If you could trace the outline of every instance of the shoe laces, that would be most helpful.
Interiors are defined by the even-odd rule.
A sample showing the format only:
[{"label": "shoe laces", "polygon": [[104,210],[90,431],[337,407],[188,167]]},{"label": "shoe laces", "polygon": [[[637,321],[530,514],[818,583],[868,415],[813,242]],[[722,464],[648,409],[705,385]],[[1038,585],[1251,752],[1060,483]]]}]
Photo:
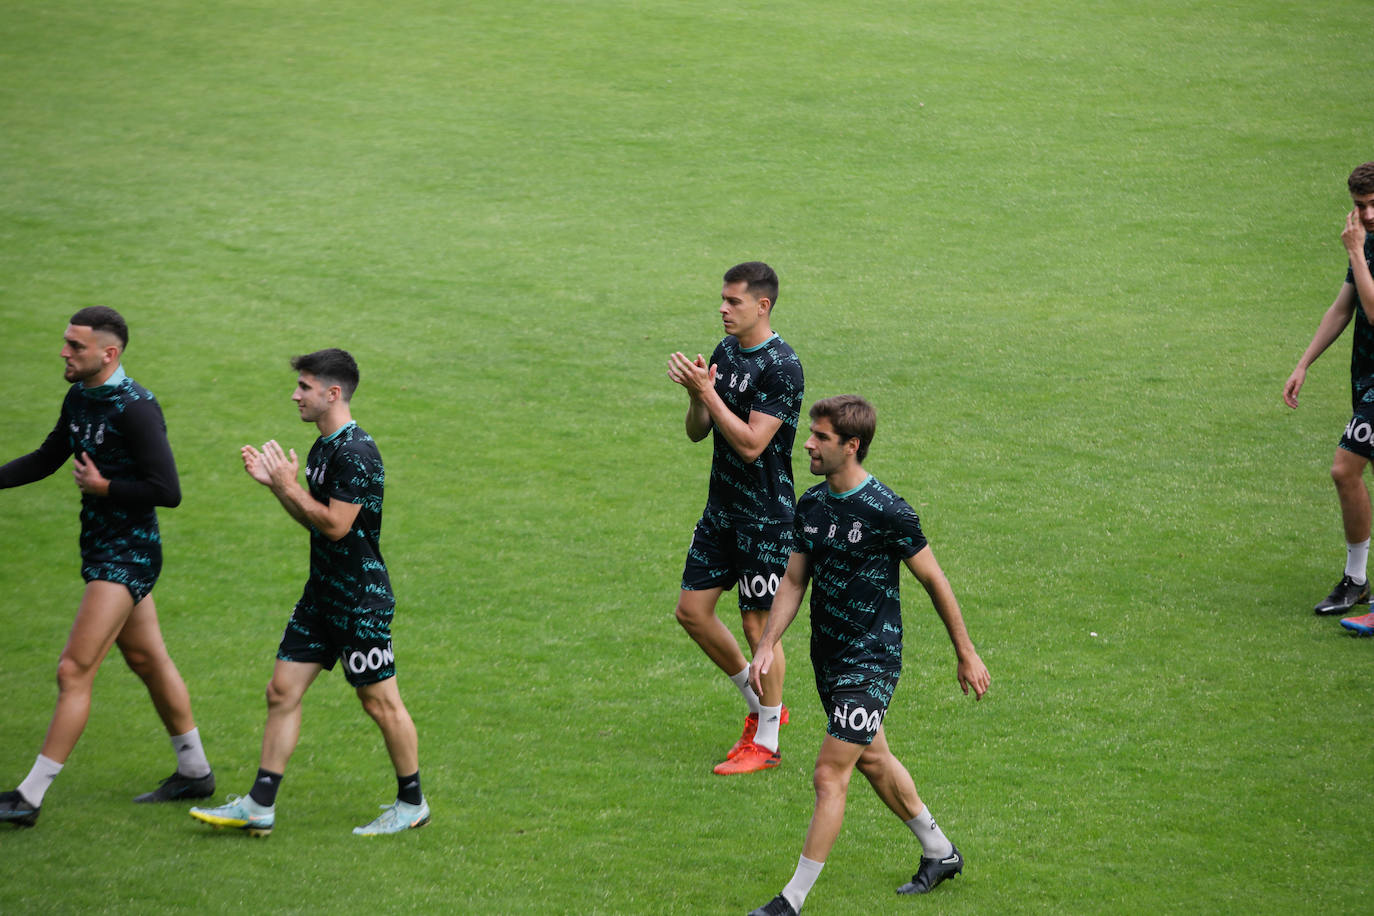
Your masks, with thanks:
[{"label": "shoe laces", "polygon": [[259,813],[249,808],[247,803],[252,800],[246,796],[232,794],[227,796],[225,804],[213,810],[236,809],[238,813],[250,819],[262,818],[272,814],[274,809],[270,808]]},{"label": "shoe laces", "polygon": [[372,821],[372,825],[387,826],[401,819],[401,815],[398,809],[399,802],[394,802],[390,804],[378,805],[382,812]]}]

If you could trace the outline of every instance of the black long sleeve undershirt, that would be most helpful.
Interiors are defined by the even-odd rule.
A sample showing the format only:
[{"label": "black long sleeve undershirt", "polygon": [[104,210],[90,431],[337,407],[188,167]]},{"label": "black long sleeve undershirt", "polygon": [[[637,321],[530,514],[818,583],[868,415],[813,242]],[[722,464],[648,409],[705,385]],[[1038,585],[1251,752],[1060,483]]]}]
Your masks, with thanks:
[{"label": "black long sleeve undershirt", "polygon": [[[161,410],[153,400],[143,400],[128,404],[120,423],[125,446],[133,458],[138,478],[110,477],[108,499],[122,505],[175,507],[182,501],[178,474],[168,440]],[[45,478],[58,470],[73,453],[65,412],[39,448],[0,467],[0,489],[20,486]],[[108,477],[111,471],[101,465],[97,456],[97,467]]]},{"label": "black long sleeve undershirt", "polygon": [[133,456],[140,476],[136,478],[111,479],[108,498],[115,502],[125,505],[176,507],[181,501],[178,472],[166,433],[165,423],[160,407],[153,401],[139,401],[126,408],[126,418],[135,419],[124,431],[126,447]]},{"label": "black long sleeve undershirt", "polygon": [[59,469],[71,454],[71,449],[64,418],[60,416],[53,430],[36,450],[13,460],[0,467],[0,489],[21,486],[45,478]]}]

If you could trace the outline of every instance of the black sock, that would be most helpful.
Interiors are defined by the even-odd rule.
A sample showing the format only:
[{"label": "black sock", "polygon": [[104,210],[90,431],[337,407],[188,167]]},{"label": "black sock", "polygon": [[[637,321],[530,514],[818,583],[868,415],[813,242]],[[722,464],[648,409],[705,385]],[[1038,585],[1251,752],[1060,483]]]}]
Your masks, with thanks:
[{"label": "black sock", "polygon": [[264,807],[270,807],[274,806],[279,787],[284,774],[274,773],[260,768],[250,793],[250,798],[258,804]]},{"label": "black sock", "polygon": [[398,790],[397,796],[398,800],[414,805],[422,804],[423,798],[418,769],[413,775],[404,777],[397,776]]}]

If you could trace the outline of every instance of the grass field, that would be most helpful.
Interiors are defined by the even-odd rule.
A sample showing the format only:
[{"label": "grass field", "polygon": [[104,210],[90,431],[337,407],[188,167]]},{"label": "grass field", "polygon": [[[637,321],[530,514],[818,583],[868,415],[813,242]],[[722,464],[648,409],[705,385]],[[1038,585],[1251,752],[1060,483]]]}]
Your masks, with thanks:
[{"label": "grass field", "polygon": [[[98,676],[93,720],[31,831],[0,830],[0,911],[174,912],[742,913],[773,896],[791,874],[811,808],[810,768],[823,726],[805,657],[805,618],[793,628],[783,766],[762,776],[723,780],[709,770],[739,733],[739,699],[671,619],[684,549],[704,496],[710,449],[682,436],[683,393],[664,376],[667,353],[714,346],[720,272],[741,259],[767,259],[783,276],[775,325],[804,359],[808,401],[856,390],[880,409],[869,469],[916,505],[994,681],[981,704],[959,695],[948,641],[918,587],[907,590],[906,671],[887,724],[892,743],[969,864],[965,874],[924,900],[895,899],[919,854],[910,834],[856,781],[845,828],[805,913],[1367,912],[1372,645],[1310,612],[1340,574],[1342,536],[1327,464],[1349,411],[1346,338],[1311,371],[1299,412],[1282,407],[1279,390],[1344,276],[1341,228],[1349,168],[1374,156],[1368,114],[1368,5],[1360,0],[794,2],[693,0],[228,2],[8,0],[0,15],[0,323],[6,339],[1,461],[39,445],[62,399],[60,332],[76,307],[108,303],[131,321],[126,367],[163,402],[186,501],[161,515],[167,558],[157,604],[224,792],[245,792],[255,769],[271,655],[306,572],[306,537],[238,467],[237,447],[274,437],[304,453],[314,435],[292,413],[290,355],[336,344],[355,352],[364,374],[353,412],[380,444],[388,469],[384,547],[400,602],[395,633],[402,689],[420,728],[423,778],[436,815],[425,830],[376,842],[349,835],[394,789],[381,741],[337,673],[313,688],[269,841],[204,831],[180,810],[129,804],[170,770],[172,756],[139,682],[115,659]],[[79,597],[76,497],[68,473],[0,496],[0,784],[26,774],[52,711],[52,671]]]}]

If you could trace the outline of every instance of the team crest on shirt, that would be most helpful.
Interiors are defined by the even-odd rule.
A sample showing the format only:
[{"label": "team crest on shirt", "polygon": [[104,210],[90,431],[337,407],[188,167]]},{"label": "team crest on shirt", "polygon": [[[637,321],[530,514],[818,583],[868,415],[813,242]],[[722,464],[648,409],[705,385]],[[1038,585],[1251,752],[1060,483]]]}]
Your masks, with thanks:
[{"label": "team crest on shirt", "polygon": [[850,543],[858,543],[862,537],[861,524],[858,520],[853,522],[853,526],[846,536]]},{"label": "team crest on shirt", "polygon": [[94,434],[91,423],[87,422],[83,436],[79,424],[75,423],[70,423],[70,431],[73,436],[87,443],[93,441],[97,445],[103,444],[105,437],[106,424],[103,420],[94,429]]}]

